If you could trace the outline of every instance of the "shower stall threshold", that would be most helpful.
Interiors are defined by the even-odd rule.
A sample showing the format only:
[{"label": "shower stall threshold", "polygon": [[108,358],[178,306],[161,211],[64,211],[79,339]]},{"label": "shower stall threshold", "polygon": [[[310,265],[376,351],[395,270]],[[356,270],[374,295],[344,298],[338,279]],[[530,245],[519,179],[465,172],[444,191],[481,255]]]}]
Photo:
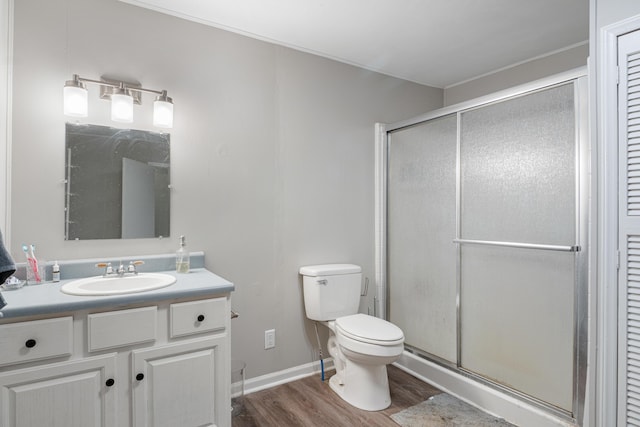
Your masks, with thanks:
[{"label": "shower stall threshold", "polygon": [[470,372],[450,366],[450,364],[432,360],[426,356],[413,353],[406,349],[400,359],[393,364],[408,373],[427,382],[459,399],[479,408],[490,414],[504,419],[521,427],[576,427],[575,419],[567,412],[511,390],[505,387],[482,378]]}]

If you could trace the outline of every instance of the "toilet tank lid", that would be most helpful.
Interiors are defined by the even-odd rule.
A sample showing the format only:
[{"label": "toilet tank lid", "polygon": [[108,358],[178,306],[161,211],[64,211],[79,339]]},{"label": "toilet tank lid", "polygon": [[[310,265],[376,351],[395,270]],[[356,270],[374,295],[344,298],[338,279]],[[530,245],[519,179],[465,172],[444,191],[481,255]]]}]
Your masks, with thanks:
[{"label": "toilet tank lid", "polygon": [[326,264],[322,265],[318,265],[306,266],[300,268],[299,273],[304,276],[319,276],[338,275],[358,273],[362,271],[360,266],[352,264]]}]

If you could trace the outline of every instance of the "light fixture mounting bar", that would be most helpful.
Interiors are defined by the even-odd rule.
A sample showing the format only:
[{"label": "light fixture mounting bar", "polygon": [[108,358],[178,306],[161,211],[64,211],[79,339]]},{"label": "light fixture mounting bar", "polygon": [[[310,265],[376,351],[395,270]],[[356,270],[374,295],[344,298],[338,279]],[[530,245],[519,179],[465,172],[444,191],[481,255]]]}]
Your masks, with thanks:
[{"label": "light fixture mounting bar", "polygon": [[132,97],[135,104],[139,105],[142,103],[141,96],[142,92],[166,96],[166,90],[157,90],[144,88],[138,83],[120,81],[108,79],[103,77],[102,80],[97,80],[80,77],[79,75],[74,75],[74,80],[85,83],[96,84],[100,86],[100,97],[103,99],[109,99],[116,89],[126,89]]}]

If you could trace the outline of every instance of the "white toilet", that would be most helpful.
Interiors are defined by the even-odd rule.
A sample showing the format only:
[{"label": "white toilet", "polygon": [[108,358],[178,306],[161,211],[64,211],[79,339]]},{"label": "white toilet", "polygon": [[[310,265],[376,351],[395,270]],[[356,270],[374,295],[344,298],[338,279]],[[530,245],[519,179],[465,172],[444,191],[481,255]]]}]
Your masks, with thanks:
[{"label": "white toilet", "polygon": [[349,264],[327,264],[301,267],[299,271],[303,278],[303,289],[306,314],[309,319],[322,322],[330,329],[328,348],[334,362],[336,374],[330,378],[330,386],[343,400],[360,409],[371,411],[383,410],[391,404],[386,366],[399,358],[404,348],[404,336],[402,330],[393,324],[382,319],[363,314],[358,314],[362,275],[360,266]]}]

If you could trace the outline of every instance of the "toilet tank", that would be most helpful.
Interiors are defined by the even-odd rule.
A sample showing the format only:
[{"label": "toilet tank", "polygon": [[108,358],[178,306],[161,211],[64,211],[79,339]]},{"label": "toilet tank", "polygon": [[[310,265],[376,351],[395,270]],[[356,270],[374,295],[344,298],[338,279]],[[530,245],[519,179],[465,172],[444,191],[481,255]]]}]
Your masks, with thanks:
[{"label": "toilet tank", "polygon": [[358,313],[359,308],[361,285],[361,267],[353,264],[326,264],[301,267],[299,272],[303,277],[303,289],[305,308],[307,318],[319,321],[327,321],[336,319],[340,317]]}]

